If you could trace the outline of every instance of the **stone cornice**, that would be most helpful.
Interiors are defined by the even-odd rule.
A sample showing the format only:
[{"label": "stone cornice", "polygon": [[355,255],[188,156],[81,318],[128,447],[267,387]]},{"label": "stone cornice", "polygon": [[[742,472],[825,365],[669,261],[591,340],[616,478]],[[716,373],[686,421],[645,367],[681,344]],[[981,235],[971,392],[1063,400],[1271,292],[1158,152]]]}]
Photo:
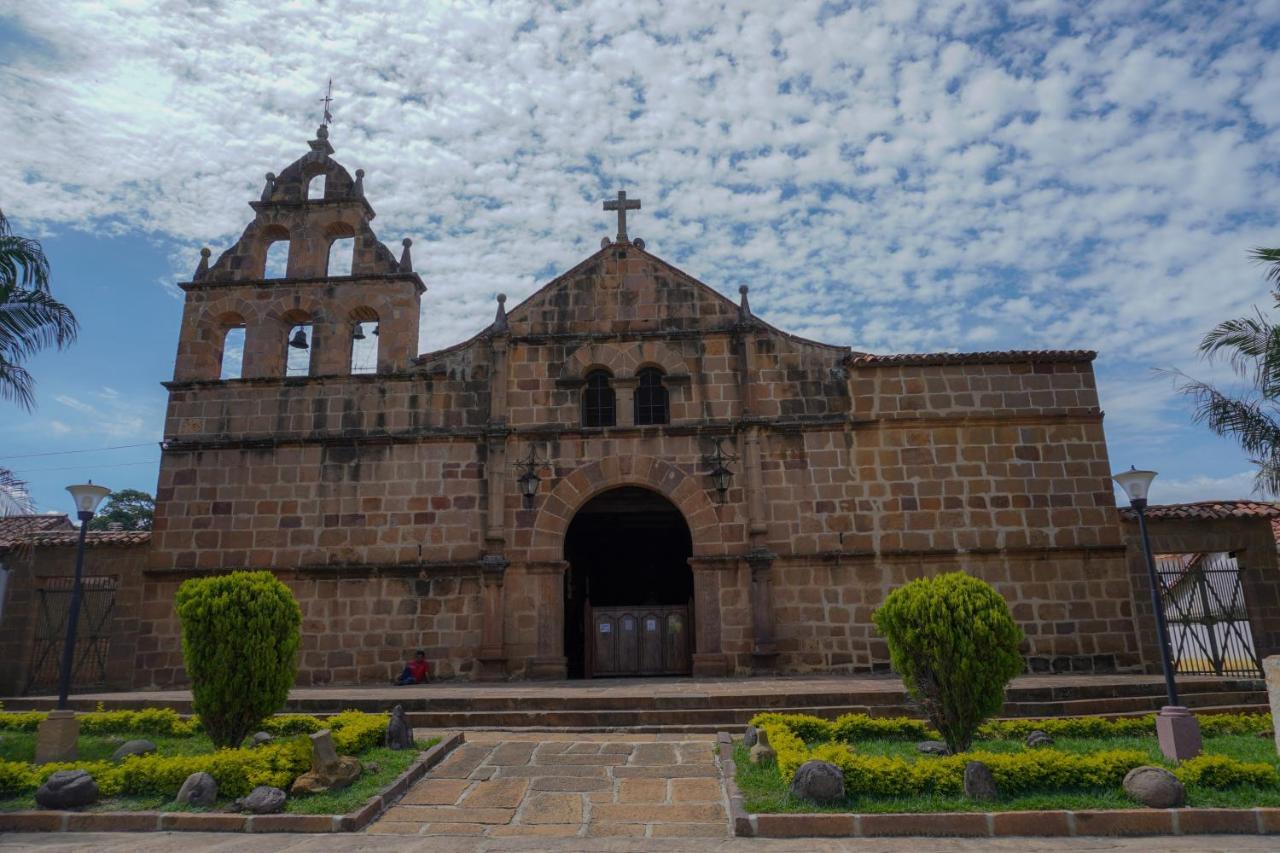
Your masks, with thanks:
[{"label": "stone cornice", "polygon": [[385,282],[403,280],[414,285],[419,295],[426,292],[426,287],[418,273],[369,273],[347,276],[276,278],[270,279],[218,280],[204,279],[197,281],[186,281],[178,283],[179,288],[186,292],[200,291],[239,287],[251,287],[268,289],[278,286],[303,287],[325,287],[344,284],[357,284],[370,281]]}]

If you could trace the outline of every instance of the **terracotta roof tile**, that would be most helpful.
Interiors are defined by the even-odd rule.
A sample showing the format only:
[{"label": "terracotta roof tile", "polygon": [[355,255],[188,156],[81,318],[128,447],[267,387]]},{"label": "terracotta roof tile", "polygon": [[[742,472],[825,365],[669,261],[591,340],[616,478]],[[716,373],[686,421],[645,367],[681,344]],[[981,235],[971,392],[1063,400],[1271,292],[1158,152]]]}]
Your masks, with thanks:
[{"label": "terracotta roof tile", "polygon": [[[78,539],[78,530],[43,531],[6,536],[0,536],[0,550],[21,546],[51,547],[74,546]],[[129,546],[149,543],[151,536],[151,531],[89,531],[86,537],[86,546]]]},{"label": "terracotta roof tile", "polygon": [[1096,352],[1087,350],[1016,350],[1006,351],[951,353],[911,353],[876,355],[872,354],[853,354],[845,360],[850,366],[921,366],[967,364],[999,364],[1033,362],[1092,362],[1096,356]]},{"label": "terracotta roof tile", "polygon": [[[1168,519],[1207,520],[1237,518],[1271,518],[1275,527],[1275,519],[1280,519],[1280,503],[1248,500],[1235,501],[1212,501],[1148,506],[1146,512],[1147,518]],[[1122,515],[1127,519],[1132,519],[1137,517],[1131,508],[1121,508]]]},{"label": "terracotta roof tile", "polygon": [[77,530],[66,514],[46,514],[42,515],[15,515],[0,517],[0,539],[6,539],[15,535],[43,531],[66,530]]}]

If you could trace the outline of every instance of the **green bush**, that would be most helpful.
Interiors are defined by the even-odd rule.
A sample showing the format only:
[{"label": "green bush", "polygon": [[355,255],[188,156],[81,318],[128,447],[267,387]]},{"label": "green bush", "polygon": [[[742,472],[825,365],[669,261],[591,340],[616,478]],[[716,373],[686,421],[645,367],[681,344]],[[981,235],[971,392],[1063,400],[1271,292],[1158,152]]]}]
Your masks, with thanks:
[{"label": "green bush", "polygon": [[234,747],[285,703],[296,676],[301,611],[288,588],[269,572],[260,571],[186,580],[177,592],[177,609],[182,625],[182,648],[186,670],[192,684],[193,704],[211,741],[217,746]]},{"label": "green bush", "polygon": [[873,621],[888,643],[892,666],[903,678],[906,687],[953,753],[967,750],[982,721],[1000,711],[1006,685],[1025,666],[1018,649],[1024,635],[1014,622],[1006,602],[989,584],[957,571],[911,582],[893,591],[873,614]]}]

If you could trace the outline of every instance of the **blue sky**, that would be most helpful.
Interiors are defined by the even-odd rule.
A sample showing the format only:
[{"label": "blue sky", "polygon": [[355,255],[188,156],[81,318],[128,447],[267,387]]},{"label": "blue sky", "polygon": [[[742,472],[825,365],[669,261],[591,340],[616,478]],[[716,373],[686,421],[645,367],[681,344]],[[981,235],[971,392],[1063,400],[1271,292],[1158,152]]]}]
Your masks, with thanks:
[{"label": "blue sky", "polygon": [[782,329],[871,352],[1095,348],[1112,464],[1159,469],[1153,501],[1248,496],[1251,467],[1234,447],[1190,423],[1188,407],[1151,368],[1169,367],[1224,380],[1225,368],[1196,361],[1194,344],[1212,323],[1270,302],[1261,271],[1246,260],[1250,246],[1280,244],[1280,2],[894,3],[367,3],[319,4],[23,3],[0,0],[0,204],[20,231],[42,238],[53,265],[55,292],[75,309],[84,329],[75,348],[34,359],[40,407],[32,414],[0,407],[0,462],[26,476],[41,510],[66,509],[65,483],[85,480],[152,490],[181,303],[174,282],[189,277],[203,244],[220,253],[247,223],[263,177],[306,152],[326,79],[335,78],[333,141],[340,162],[363,170],[380,237],[392,247],[412,236],[415,262],[427,281],[420,348],[435,349],[463,339],[490,321],[496,291],[518,300],[592,251],[612,227],[599,202],[621,188],[644,200],[629,229],[654,251],[728,295],[749,283],[753,308]]}]

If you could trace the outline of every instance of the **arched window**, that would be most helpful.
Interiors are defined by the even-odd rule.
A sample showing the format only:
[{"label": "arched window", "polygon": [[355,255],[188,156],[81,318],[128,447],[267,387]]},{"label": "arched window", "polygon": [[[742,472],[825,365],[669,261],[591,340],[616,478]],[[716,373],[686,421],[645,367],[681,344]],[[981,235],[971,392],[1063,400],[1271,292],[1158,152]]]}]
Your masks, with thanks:
[{"label": "arched window", "polygon": [[355,244],[355,237],[342,237],[331,240],[326,267],[326,276],[348,276],[352,275]]},{"label": "arched window", "polygon": [[608,372],[603,370],[598,370],[588,373],[582,395],[582,421],[584,427],[605,427],[614,426],[616,422],[615,394],[610,382],[611,378]]},{"label": "arched window", "polygon": [[287,235],[273,239],[268,245],[266,253],[263,278],[268,279],[284,278],[287,272],[290,244]]},{"label": "arched window", "polygon": [[285,375],[289,377],[310,375],[314,348],[313,325],[309,323],[299,323],[290,325],[285,344],[286,348],[286,370]]},{"label": "arched window", "polygon": [[668,392],[662,383],[662,372],[656,368],[645,368],[638,373],[638,384],[634,393],[634,424],[639,425],[669,424]]},{"label": "arched window", "polygon": [[351,374],[370,374],[377,373],[379,344],[380,324],[377,312],[368,307],[361,307],[354,310],[350,316],[351,324],[351,351],[350,370]]},{"label": "arched window", "polygon": [[222,343],[220,379],[225,380],[242,378],[245,335],[245,327],[241,325],[228,328],[225,332]]},{"label": "arched window", "polygon": [[308,184],[307,195],[308,200],[323,199],[325,195],[326,185],[326,175],[322,173],[313,177]]}]

